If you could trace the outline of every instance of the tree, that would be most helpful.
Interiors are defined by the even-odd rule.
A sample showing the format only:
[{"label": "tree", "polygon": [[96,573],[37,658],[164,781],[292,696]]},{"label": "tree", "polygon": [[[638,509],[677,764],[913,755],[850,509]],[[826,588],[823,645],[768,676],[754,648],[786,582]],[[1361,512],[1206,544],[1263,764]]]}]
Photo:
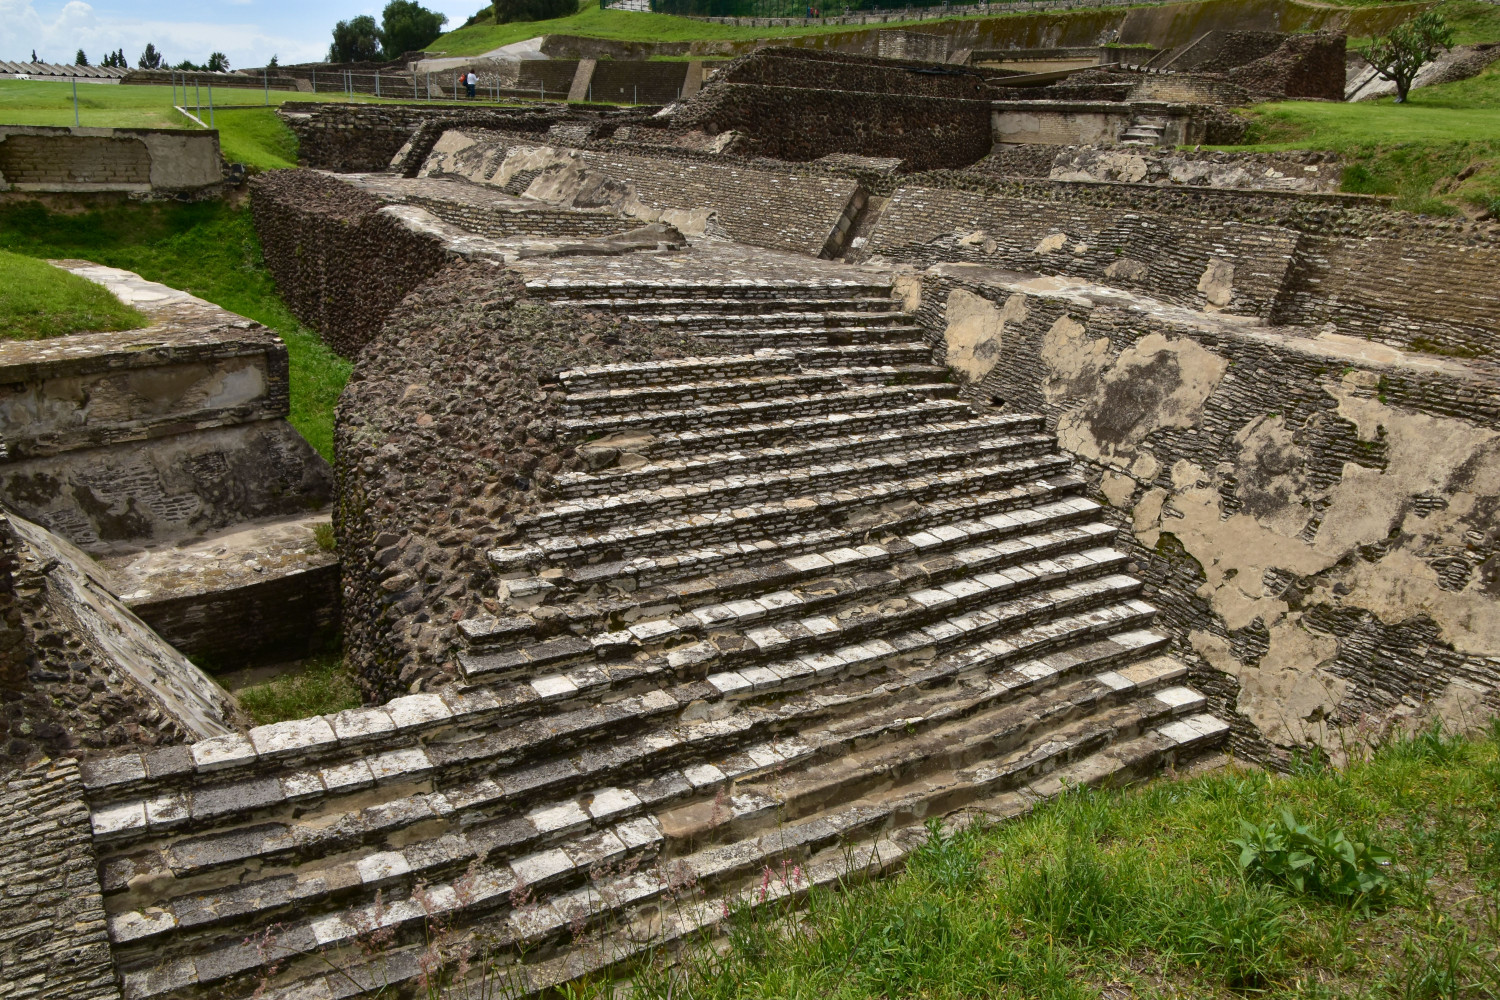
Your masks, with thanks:
[{"label": "tree", "polygon": [[123,54],[123,48],[115,52],[107,53],[101,63],[102,67],[127,69],[128,64]]},{"label": "tree", "polygon": [[1441,16],[1433,11],[1427,11],[1398,25],[1387,36],[1375,38],[1362,55],[1381,78],[1395,83],[1397,91],[1396,103],[1405,103],[1412,83],[1421,67],[1435,59],[1438,53],[1451,47],[1453,43],[1453,33]]},{"label": "tree", "polygon": [[221,52],[212,52],[206,65],[206,69],[210,72],[223,73],[229,72],[230,65],[226,55]]},{"label": "tree", "polygon": [[153,43],[148,43],[138,59],[138,67],[142,69],[158,69],[162,67],[164,61],[161,53],[156,50]]},{"label": "tree", "polygon": [[442,33],[442,27],[448,20],[447,16],[427,9],[414,0],[391,0],[384,9],[382,17],[381,42],[387,58],[395,58],[406,52],[422,50]]},{"label": "tree", "polygon": [[277,54],[273,54],[266,67],[269,70],[273,70],[279,68],[278,56]]},{"label": "tree", "polygon": [[380,56],[379,30],[373,17],[361,14],[349,21],[339,21],[333,30],[333,40],[327,60],[335,63],[377,60]]},{"label": "tree", "polygon": [[39,62],[35,49],[33,49],[31,55],[31,63],[35,64]]},{"label": "tree", "polygon": [[524,22],[550,19],[567,16],[576,13],[578,8],[576,0],[494,0],[496,23]]},{"label": "tree", "polygon": [[85,52],[81,48],[76,52],[74,65],[84,67],[86,67],[90,65]]}]

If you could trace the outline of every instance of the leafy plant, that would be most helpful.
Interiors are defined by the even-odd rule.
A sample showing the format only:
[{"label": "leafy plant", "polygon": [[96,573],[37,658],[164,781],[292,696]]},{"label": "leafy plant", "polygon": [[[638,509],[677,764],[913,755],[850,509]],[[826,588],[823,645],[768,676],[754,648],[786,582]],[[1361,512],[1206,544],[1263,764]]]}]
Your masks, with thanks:
[{"label": "leafy plant", "polygon": [[1361,54],[1381,78],[1395,83],[1397,90],[1396,103],[1404,103],[1416,76],[1422,66],[1433,61],[1440,52],[1453,47],[1453,33],[1442,16],[1434,11],[1426,11],[1398,25],[1386,36],[1373,40],[1369,47]]},{"label": "leafy plant", "polygon": [[1387,869],[1392,856],[1384,849],[1365,842],[1350,840],[1342,830],[1323,832],[1298,822],[1290,810],[1283,810],[1278,818],[1266,824],[1258,825],[1241,820],[1243,836],[1231,842],[1240,848],[1238,866],[1247,876],[1279,884],[1299,894],[1315,895],[1340,901],[1371,903],[1383,896],[1391,882]]}]

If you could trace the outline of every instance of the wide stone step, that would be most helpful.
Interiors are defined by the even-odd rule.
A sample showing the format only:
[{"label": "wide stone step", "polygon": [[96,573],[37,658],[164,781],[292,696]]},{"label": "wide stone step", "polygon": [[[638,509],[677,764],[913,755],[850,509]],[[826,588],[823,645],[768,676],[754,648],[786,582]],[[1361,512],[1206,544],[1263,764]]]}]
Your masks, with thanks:
[{"label": "wide stone step", "polygon": [[806,442],[699,453],[687,458],[669,458],[627,468],[609,469],[595,473],[560,473],[555,479],[555,487],[563,498],[589,497],[712,479],[729,474],[741,475],[765,470],[794,468],[892,453],[908,453],[917,448],[968,446],[998,434],[1022,434],[1035,431],[1042,421],[1031,415],[992,414],[954,422],[932,422],[867,434],[855,433]]},{"label": "wide stone step", "polygon": [[566,433],[595,439],[619,432],[659,434],[754,422],[785,420],[801,417],[828,416],[882,406],[906,407],[923,400],[954,397],[957,388],[950,384],[904,384],[891,386],[865,386],[812,394],[791,395],[741,402],[713,403],[635,413],[596,414],[585,417],[566,417],[559,423]]},{"label": "wide stone step", "polygon": [[778,297],[752,298],[736,297],[639,298],[626,295],[591,298],[569,298],[565,304],[577,308],[623,314],[639,319],[688,316],[739,316],[803,314],[835,314],[847,315],[890,314],[910,321],[910,314],[900,311],[900,304],[887,297],[820,297],[790,298]]},{"label": "wide stone step", "polygon": [[747,472],[696,482],[668,485],[606,495],[581,496],[559,503],[545,511],[515,519],[521,530],[551,532],[597,530],[626,526],[648,517],[658,518],[712,513],[747,504],[776,502],[794,494],[836,490],[899,476],[910,477],[935,474],[975,465],[982,467],[1026,457],[1053,454],[1056,439],[1050,434],[1001,435],[953,446],[933,446],[907,451],[887,450],[872,456],[843,458],[831,455],[827,465],[791,466],[773,471]]},{"label": "wide stone step", "polygon": [[[206,961],[179,960],[158,965],[150,974],[125,974],[127,999],[164,996],[170,991],[215,989],[219,996],[248,995],[255,987],[255,972],[277,958],[293,961],[296,971],[310,976],[296,986],[301,991],[330,989],[336,977],[344,986],[332,996],[373,994],[408,976],[400,944],[422,939],[432,920],[452,929],[483,925],[499,946],[541,954],[581,932],[652,907],[688,883],[728,895],[712,908],[728,913],[728,902],[772,872],[758,898],[766,899],[779,869],[787,892],[805,891],[827,856],[838,854],[853,862],[850,841],[913,824],[955,802],[994,803],[997,795],[1020,793],[1021,809],[1062,789],[1069,766],[1098,783],[1118,774],[1123,781],[1176,756],[1199,752],[1221,741],[1228,727],[1201,712],[1176,721],[1144,699],[1056,731],[1050,740],[987,767],[958,770],[802,821],[782,825],[773,832],[727,844],[714,844],[643,872],[628,862],[632,848],[616,835],[585,838],[588,843],[518,859],[504,869],[482,869],[425,887],[421,897],[371,904],[283,930],[289,940],[310,936],[313,949],[357,944],[362,931],[381,930],[395,946],[381,956],[379,973],[369,971],[367,993],[349,987],[367,975],[354,968],[328,973],[327,963],[311,955],[297,963],[292,946],[279,956],[243,942],[227,943],[205,955]],[[557,967],[541,963],[528,969],[522,991],[527,993],[577,977],[579,948]],[[896,862],[903,853],[884,850],[881,856]],[[529,870],[536,879],[521,881]]]},{"label": "wide stone step", "polygon": [[804,369],[830,367],[871,367],[881,365],[931,365],[933,361],[933,349],[928,343],[903,343],[856,344],[837,346],[818,346],[794,348],[795,356]]},{"label": "wide stone step", "polygon": [[[788,417],[784,419],[764,419],[663,432],[644,436],[632,436],[619,442],[620,451],[630,451],[660,459],[666,456],[689,456],[726,450],[750,448],[766,444],[816,440],[839,435],[878,433],[889,430],[915,427],[931,422],[953,422],[973,419],[976,415],[970,404],[961,399],[940,398],[916,398],[904,403],[881,399],[878,405],[865,404],[841,412]],[[1039,429],[1045,421],[1037,415],[1029,415],[1036,422],[1027,429]],[[590,444],[599,445],[607,443],[606,439],[596,439]]]},{"label": "wide stone step", "polygon": [[867,515],[878,520],[880,509],[911,503],[923,503],[994,491],[1024,482],[1066,475],[1072,468],[1071,460],[1057,454],[1046,454],[990,465],[940,472],[923,477],[895,478],[849,485],[832,491],[744,504],[715,512],[651,518],[605,530],[553,535],[491,557],[491,562],[509,569],[524,569],[531,565],[561,567],[622,560],[627,552],[634,557],[736,542],[752,545],[766,538],[829,527],[838,522]]},{"label": "wide stone step", "polygon": [[873,325],[856,323],[830,327],[826,325],[741,328],[726,328],[700,327],[693,332],[695,337],[721,351],[741,351],[836,346],[854,346],[921,342],[926,334],[922,328],[907,324]]},{"label": "wide stone step", "polygon": [[644,311],[639,309],[617,311],[628,320],[689,332],[721,332],[764,330],[836,330],[854,332],[884,328],[900,327],[908,341],[913,324],[911,316],[905,313],[831,308],[820,311],[788,308],[783,304],[778,311],[752,312],[727,312],[685,311],[678,313]]},{"label": "wide stone step", "polygon": [[[762,561],[737,566],[731,559],[742,551],[680,553],[669,558],[678,574],[658,583],[641,585],[641,573],[666,568],[646,559],[580,567],[565,575],[545,578],[505,575],[500,584],[501,599],[519,605],[510,616],[481,615],[458,623],[469,652],[479,653],[519,647],[535,640],[538,626],[525,609],[547,602],[549,622],[565,615],[564,632],[577,636],[608,631],[670,615],[745,599],[758,602],[769,615],[785,608],[785,600],[771,595],[813,581],[850,576],[900,566],[895,574],[905,580],[924,573],[927,580],[946,580],[946,575],[969,572],[973,562],[986,558],[988,547],[1034,556],[1112,545],[1118,529],[1093,519],[1099,506],[1086,498],[1068,496],[1007,511],[965,506],[937,524],[931,521],[939,512],[916,510],[900,524],[883,525],[876,540],[865,541],[869,530],[833,531],[826,548],[797,555],[772,557],[758,548]],[[806,535],[770,540],[775,553],[795,552],[806,547]],[[602,584],[615,586],[622,596],[579,595]]]},{"label": "wide stone step", "polygon": [[834,279],[812,283],[768,280],[711,282],[666,280],[654,281],[624,279],[607,282],[562,278],[528,280],[525,287],[529,295],[559,302],[582,299],[688,300],[700,298],[715,299],[793,301],[812,299],[878,298],[891,300],[892,286],[888,281],[857,281]]},{"label": "wide stone step", "polygon": [[708,379],[700,381],[569,392],[561,407],[563,415],[567,420],[588,419],[603,415],[632,414],[656,408],[678,410],[701,405],[719,405],[841,391],[846,386],[836,371],[819,370],[811,372],[796,371],[783,374]]},{"label": "wide stone step", "polygon": [[558,378],[565,390],[572,393],[702,382],[708,379],[754,377],[795,374],[801,366],[797,356],[792,350],[734,355],[707,356],[591,366],[559,372]]}]

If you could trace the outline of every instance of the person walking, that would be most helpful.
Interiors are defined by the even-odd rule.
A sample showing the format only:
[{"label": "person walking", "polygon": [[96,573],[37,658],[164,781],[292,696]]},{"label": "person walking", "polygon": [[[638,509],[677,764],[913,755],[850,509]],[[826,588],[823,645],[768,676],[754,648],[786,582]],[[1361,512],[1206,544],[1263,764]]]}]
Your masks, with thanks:
[{"label": "person walking", "polygon": [[478,80],[477,75],[472,68],[465,75],[464,80],[467,91],[467,95],[470,100],[475,99]]}]

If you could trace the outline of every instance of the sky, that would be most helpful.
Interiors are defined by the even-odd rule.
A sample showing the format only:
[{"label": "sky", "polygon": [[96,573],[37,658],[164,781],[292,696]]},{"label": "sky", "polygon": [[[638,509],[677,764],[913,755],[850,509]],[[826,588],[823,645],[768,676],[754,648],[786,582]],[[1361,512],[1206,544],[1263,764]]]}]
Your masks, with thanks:
[{"label": "sky", "polygon": [[[78,48],[83,48],[91,63],[97,63],[107,52],[122,48],[132,67],[149,41],[171,62],[205,63],[211,51],[224,51],[232,68],[262,66],[275,54],[282,63],[317,61],[326,56],[334,23],[367,13],[379,20],[385,0],[92,0],[0,0],[0,60],[29,61],[33,48],[41,62],[71,63]],[[448,28],[456,27],[484,5],[484,0],[423,0],[423,6],[449,16]]]}]

